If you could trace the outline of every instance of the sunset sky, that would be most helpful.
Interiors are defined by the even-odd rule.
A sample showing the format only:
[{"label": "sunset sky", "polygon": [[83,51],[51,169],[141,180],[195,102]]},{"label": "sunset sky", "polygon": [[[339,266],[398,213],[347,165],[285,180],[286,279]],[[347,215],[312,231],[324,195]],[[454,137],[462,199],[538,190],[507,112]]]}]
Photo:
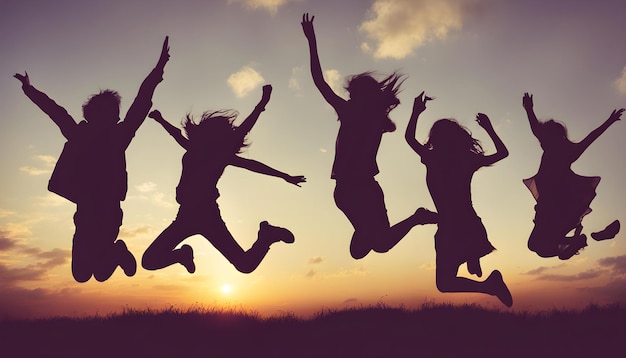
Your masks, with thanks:
[{"label": "sunset sky", "polygon": [[[334,180],[329,179],[338,125],[335,113],[316,90],[310,75],[307,43],[299,23],[304,12],[313,14],[322,66],[329,83],[346,99],[342,84],[347,75],[373,70],[386,74],[396,70],[408,76],[400,96],[402,104],[390,114],[399,130],[384,135],[378,158],[380,184],[384,191],[390,222],[397,223],[421,206],[434,209],[425,181],[425,168],[403,138],[414,98],[422,91],[435,98],[419,119],[417,140],[424,141],[435,119],[455,117],[482,141],[488,154],[494,151],[493,143],[474,120],[477,111],[486,113],[509,150],[509,157],[473,176],[473,202],[497,251],[481,260],[484,273],[499,268],[514,297],[514,310],[567,308],[626,301],[626,234],[620,233],[613,241],[595,242],[568,261],[540,258],[525,246],[533,225],[534,199],[521,180],[536,174],[542,150],[531,132],[521,103],[524,92],[534,93],[535,111],[540,119],[553,118],[567,124],[570,139],[578,141],[607,119],[613,109],[626,107],[626,2],[620,0],[552,1],[442,0],[345,0],[84,1],[6,0],[0,2],[0,136],[0,318],[103,314],[127,308],[222,306],[248,309],[269,315],[291,312],[302,316],[321,310],[382,303],[416,308],[425,302],[477,303],[490,308],[506,309],[495,297],[478,294],[442,294],[435,288],[434,226],[416,227],[392,251],[353,261],[348,250],[352,227],[333,201]],[[221,215],[237,241],[246,249],[254,242],[260,220],[288,228],[297,236],[294,245],[275,244],[256,272],[241,274],[208,242],[198,235],[184,241],[194,247],[197,272],[191,276],[180,264],[157,271],[139,270],[131,279],[118,269],[107,282],[76,283],[70,269],[74,205],[47,191],[47,182],[65,141],[55,124],[24,95],[13,73],[28,71],[32,84],[65,107],[75,120],[82,120],[81,106],[90,94],[109,88],[120,92],[124,114],[145,77],[156,63],[164,36],[169,36],[171,57],[152,103],[177,127],[186,113],[198,114],[211,109],[237,109],[242,120],[259,101],[263,84],[273,84],[272,99],[248,138],[251,145],[242,155],[294,175],[305,175],[309,181],[299,188],[281,180],[229,167],[219,183]],[[126,153],[129,185],[120,235],[137,259],[176,215],[175,188],[180,178],[182,149],[154,120],[146,119]],[[584,220],[586,234],[600,230],[616,218],[626,224],[626,160],[626,122],[613,125],[572,167],[578,174],[602,177],[590,214]],[[458,274],[469,277],[464,265]]]}]

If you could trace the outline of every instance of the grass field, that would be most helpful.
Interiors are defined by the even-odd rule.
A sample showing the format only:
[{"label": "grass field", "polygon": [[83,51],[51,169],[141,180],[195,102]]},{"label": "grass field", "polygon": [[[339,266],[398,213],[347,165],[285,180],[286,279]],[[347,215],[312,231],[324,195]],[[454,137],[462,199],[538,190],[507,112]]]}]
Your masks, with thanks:
[{"label": "grass field", "polygon": [[617,305],[588,307],[579,311],[555,310],[535,313],[488,310],[475,305],[424,304],[419,310],[381,305],[339,310],[324,310],[307,319],[290,315],[263,317],[253,312],[207,308],[152,310],[125,309],[122,314],[76,318],[58,318],[0,322],[0,357],[10,357],[471,357],[626,357],[626,309]]}]

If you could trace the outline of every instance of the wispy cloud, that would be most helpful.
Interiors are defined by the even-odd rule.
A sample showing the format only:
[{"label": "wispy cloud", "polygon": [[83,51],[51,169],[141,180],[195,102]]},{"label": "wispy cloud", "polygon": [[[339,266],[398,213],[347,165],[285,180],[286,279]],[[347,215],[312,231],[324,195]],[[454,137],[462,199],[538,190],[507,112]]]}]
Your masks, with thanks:
[{"label": "wispy cloud", "polygon": [[46,174],[50,174],[57,160],[55,157],[47,155],[36,155],[34,158],[44,167],[32,166],[23,166],[19,168],[19,170],[26,173],[30,175],[36,176]]},{"label": "wispy cloud", "polygon": [[249,92],[253,90],[264,82],[264,78],[255,70],[249,66],[245,66],[239,71],[230,75],[227,81],[233,92],[237,97],[242,97],[246,96]]},{"label": "wispy cloud", "polygon": [[626,255],[622,255],[620,256],[612,257],[608,257],[598,260],[598,264],[603,267],[607,267],[610,269],[612,274],[617,275],[621,275],[626,274]]},{"label": "wispy cloud", "polygon": [[150,182],[145,182],[135,186],[136,189],[140,192],[145,193],[154,191],[156,189],[157,185],[156,183],[149,181]]},{"label": "wispy cloud", "polygon": [[526,272],[522,274],[529,275],[539,275],[549,270],[560,268],[565,266],[564,262],[563,264],[558,265],[549,267],[543,266],[537,268]]},{"label": "wispy cloud", "polygon": [[143,235],[144,234],[148,234],[153,232],[153,228],[151,226],[146,225],[133,228],[128,228],[122,227],[120,230],[119,237],[122,238],[131,238]]},{"label": "wispy cloud", "polygon": [[323,262],[324,260],[324,258],[319,256],[317,257],[313,257],[308,259],[307,263],[312,265],[315,264],[319,264]]},{"label": "wispy cloud", "polygon": [[280,7],[290,2],[294,2],[294,0],[229,0],[229,3],[236,3],[240,4],[249,9],[255,10],[260,9],[268,11],[271,15],[275,15]]},{"label": "wispy cloud", "polygon": [[337,279],[342,279],[357,276],[365,276],[369,273],[365,268],[361,267],[356,267],[352,269],[341,269],[337,271],[328,273],[319,274],[313,269],[309,270],[305,276],[308,278],[314,278],[318,280]]},{"label": "wispy cloud", "polygon": [[292,67],[292,72],[288,82],[288,88],[295,91],[300,90],[300,85],[299,80],[298,80],[300,76],[304,71],[302,67],[294,67],[293,69]]},{"label": "wispy cloud", "polygon": [[614,81],[614,84],[618,91],[626,94],[626,65],[622,70],[621,75],[618,79]]},{"label": "wispy cloud", "polygon": [[536,280],[551,281],[569,281],[567,282],[575,281],[579,281],[591,279],[596,278],[600,276],[606,272],[606,270],[591,269],[577,274],[568,275],[556,274],[550,274],[540,275]]},{"label": "wispy cloud", "polygon": [[414,50],[436,40],[445,40],[450,32],[462,29],[466,9],[474,5],[476,1],[448,0],[375,0],[369,11],[369,18],[361,24],[360,29],[366,36],[370,42],[364,42],[361,47],[365,52],[372,52],[375,58],[387,58],[402,59],[413,53]]}]

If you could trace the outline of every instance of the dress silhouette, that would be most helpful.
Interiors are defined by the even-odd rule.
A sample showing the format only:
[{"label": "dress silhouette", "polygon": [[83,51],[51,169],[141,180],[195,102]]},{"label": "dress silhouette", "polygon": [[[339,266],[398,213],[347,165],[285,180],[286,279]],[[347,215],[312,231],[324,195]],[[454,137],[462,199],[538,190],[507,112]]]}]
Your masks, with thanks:
[{"label": "dress silhouette", "polygon": [[74,217],[75,228],[72,250],[72,273],[77,282],[87,282],[92,276],[99,281],[106,281],[119,265],[127,276],[133,276],[136,271],[136,261],[124,242],[117,239],[123,216],[120,204],[125,198],[127,190],[127,178],[125,152],[137,130],[143,122],[152,104],[151,100],[156,86],[161,82],[165,65],[169,58],[168,38],[166,36],[158,63],[142,83],[136,98],[124,118],[120,123],[120,97],[115,91],[105,90],[90,97],[83,107],[84,120],[77,124],[64,108],[31,85],[28,74],[14,74],[16,78],[21,81],[24,93],[43,111],[54,121],[67,141],[56,165],[50,180],[48,189],[75,203],[77,207]]},{"label": "dress silhouette", "polygon": [[268,252],[271,244],[280,241],[293,244],[295,238],[289,230],[271,225],[266,221],[261,222],[256,242],[246,251],[236,242],[223,221],[216,201],[219,196],[217,184],[226,166],[231,165],[263,174],[281,178],[290,183],[296,185],[305,181],[304,176],[291,176],[253,160],[243,158],[237,155],[246,146],[245,141],[247,133],[251,130],[270,98],[271,86],[267,85],[263,87],[263,97],[250,115],[238,126],[233,125],[237,113],[226,111],[205,112],[199,122],[195,123],[189,115],[183,121],[186,137],[182,134],[180,130],[167,122],[157,110],[151,112],[150,116],[163,126],[186,151],[182,159],[182,174],[176,190],[176,199],[180,206],[176,219],[160,234],[144,253],[141,266],[149,270],[157,270],[176,263],[183,265],[189,273],[196,272],[192,248],[186,244],[176,248],[185,239],[196,234],[201,234],[241,272],[248,273],[254,271]]},{"label": "dress silhouette", "polygon": [[350,99],[346,100],[337,95],[324,79],[319,59],[313,23],[314,18],[305,13],[302,18],[302,27],[309,44],[311,71],[314,83],[324,98],[336,111],[340,125],[336,141],[335,154],[331,177],[336,181],[334,196],[336,205],[346,216],[355,230],[350,243],[350,252],[353,258],[360,259],[373,250],[377,252],[386,252],[393,247],[416,225],[436,222],[436,214],[421,207],[406,219],[392,226],[390,225],[384,200],[384,193],[375,178],[379,171],[376,159],[383,133],[395,131],[395,124],[389,119],[389,112],[400,103],[396,96],[403,77],[395,73],[378,82],[370,72],[355,75],[349,80],[346,88],[350,95]]},{"label": "dress silhouette", "polygon": [[[590,177],[577,175],[570,167],[582,154],[610,125],[619,120],[624,109],[614,110],[608,119],[578,144],[569,140],[565,126],[553,120],[540,122],[534,112],[533,96],[525,93],[523,99],[523,106],[526,111],[532,132],[539,141],[543,150],[540,166],[536,175],[523,181],[536,199],[534,226],[529,238],[528,247],[542,257],[558,257],[563,260],[569,259],[587,245],[587,237],[583,233],[582,218],[591,212],[590,204],[596,195],[596,188],[601,178],[597,176]],[[597,241],[613,238],[618,232],[621,224],[616,219],[602,231],[590,234]],[[572,237],[566,235],[574,230]]]},{"label": "dress silhouette", "polygon": [[497,150],[495,154],[485,155],[479,142],[472,137],[468,130],[461,126],[454,119],[441,119],[435,122],[431,128],[428,141],[424,144],[419,143],[415,138],[418,117],[426,108],[426,102],[431,99],[422,93],[415,100],[412,114],[405,133],[405,137],[409,145],[421,158],[427,169],[426,182],[438,214],[438,227],[435,237],[436,261],[436,287],[442,292],[479,292],[497,296],[509,308],[512,304],[512,297],[499,271],[494,270],[485,281],[480,282],[457,276],[459,266],[466,262],[469,273],[482,277],[480,258],[490,253],[494,248],[487,238],[487,233],[481,219],[474,210],[471,195],[471,180],[474,173],[482,167],[492,165],[508,156],[508,150],[494,130],[489,119],[485,114],[479,113],[476,118],[478,123],[489,135],[494,142]]}]

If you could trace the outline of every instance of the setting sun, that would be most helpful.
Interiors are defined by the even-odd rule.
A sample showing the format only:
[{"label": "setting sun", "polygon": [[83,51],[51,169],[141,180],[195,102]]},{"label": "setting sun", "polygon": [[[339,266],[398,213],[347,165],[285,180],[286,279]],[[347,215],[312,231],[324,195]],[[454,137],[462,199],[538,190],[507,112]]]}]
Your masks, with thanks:
[{"label": "setting sun", "polygon": [[226,295],[231,294],[232,292],[232,286],[229,284],[225,284],[221,286],[221,292]]}]

